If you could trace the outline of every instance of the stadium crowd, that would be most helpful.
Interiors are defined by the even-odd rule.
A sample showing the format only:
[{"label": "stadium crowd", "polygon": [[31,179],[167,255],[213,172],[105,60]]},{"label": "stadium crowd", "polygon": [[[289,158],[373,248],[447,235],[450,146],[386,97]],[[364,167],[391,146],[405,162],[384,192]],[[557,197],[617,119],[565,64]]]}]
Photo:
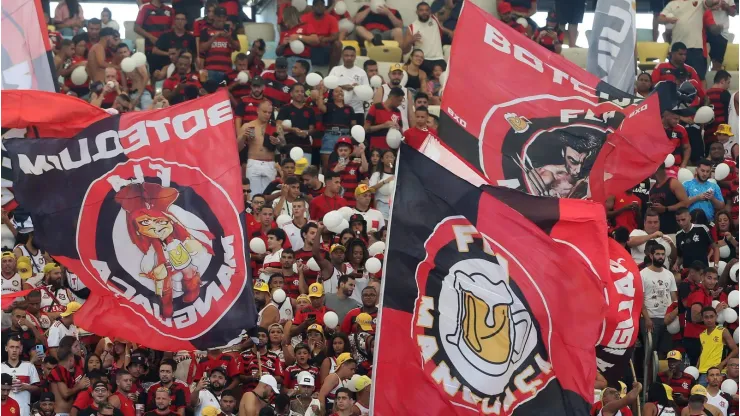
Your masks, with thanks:
[{"label": "stadium crowd", "polygon": [[[226,88],[235,113],[235,129],[244,178],[242,182],[259,326],[224,348],[202,351],[160,352],[120,339],[105,338],[76,327],[73,319],[90,291],[77,276],[50,257],[34,239],[33,223],[22,207],[2,214],[2,294],[39,288],[3,311],[2,411],[20,415],[127,416],[365,415],[369,414],[375,334],[387,226],[394,190],[395,152],[401,139],[416,147],[438,132],[438,106],[444,93],[445,45],[451,44],[463,0],[441,0],[416,5],[416,20],[405,27],[399,12],[381,3],[361,7],[354,16],[336,5],[317,0],[303,10],[290,1],[279,1],[277,60],[265,64],[266,40],[251,39],[248,49],[239,43],[247,19],[236,0],[208,0],[201,18],[199,2],[177,1],[171,7],[160,0],[143,1],[133,30],[146,41],[141,62],[121,36],[109,10],[87,21],[77,0],[63,0],[54,12],[54,64],[63,81],[62,92],[79,97],[114,114],[170,106]],[[650,73],[642,72],[635,81],[636,94],[646,96],[659,81],[692,85],[690,107],[713,106],[713,121],[698,125],[685,111],[668,111],[663,114],[664,130],[676,149],[654,175],[623,194],[610,196],[606,203],[611,236],[626,247],[640,266],[644,293],[639,354],[650,356],[656,352],[662,368],[649,388],[642,415],[738,415],[738,393],[723,393],[725,379],[738,379],[737,284],[738,241],[737,93],[729,93],[731,74],[721,69],[723,53],[710,55],[716,73],[710,84],[704,82],[707,66],[705,32],[714,52],[728,28],[721,16],[736,14],[733,1],[689,7],[676,0],[656,11],[656,23],[669,24],[670,55]],[[560,54],[564,43],[575,45],[579,10],[548,13],[545,27],[532,21],[536,2],[497,2],[497,11],[502,21],[549,50]],[[606,416],[631,414],[642,385],[609,386],[600,374],[595,385],[600,391],[592,412]],[[387,74],[380,74],[377,60],[356,61],[372,47],[397,46],[407,58],[392,63]],[[566,158],[561,176],[572,185],[580,178],[580,160]],[[577,25],[565,40],[565,24]],[[625,382],[635,381],[625,368]],[[721,180],[714,175],[728,167]]]}]

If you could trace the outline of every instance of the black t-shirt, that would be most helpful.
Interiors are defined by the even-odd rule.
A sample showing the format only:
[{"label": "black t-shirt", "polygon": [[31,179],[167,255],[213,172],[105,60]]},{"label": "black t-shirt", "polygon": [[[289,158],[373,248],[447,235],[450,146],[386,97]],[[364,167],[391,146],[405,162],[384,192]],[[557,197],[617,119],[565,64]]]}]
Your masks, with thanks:
[{"label": "black t-shirt", "polygon": [[[89,407],[83,410],[81,410],[78,414],[78,416],[96,416],[98,412],[98,408]],[[114,408],[113,412],[113,416],[123,416],[123,414],[121,410],[117,408]]]},{"label": "black t-shirt", "polygon": [[682,266],[687,269],[694,261],[699,261],[708,267],[708,256],[709,250],[713,243],[709,230],[705,225],[697,224],[693,224],[691,229],[687,232],[679,230],[676,235],[676,246],[678,251],[677,255],[683,259]]},{"label": "black t-shirt", "polygon": [[[637,196],[641,202],[641,218],[645,219],[644,218],[648,207],[650,184],[650,179],[646,179],[634,186],[632,190],[633,195]],[[644,226],[640,223],[639,226],[641,228]]]},{"label": "black t-shirt", "polygon": [[[310,107],[306,106],[298,108],[292,104],[288,104],[280,109],[277,117],[279,121],[287,120],[291,120],[292,127],[306,131],[310,129],[310,126],[316,126],[316,121],[315,112]],[[302,148],[304,152],[311,152],[311,144],[308,136],[301,137],[293,133],[285,134],[287,150],[297,146]]]},{"label": "black t-shirt", "polygon": [[326,103],[327,111],[323,116],[323,123],[327,132],[332,132],[333,128],[335,127],[339,129],[348,129],[351,127],[351,123],[354,118],[354,111],[352,107],[347,105],[340,107],[336,106],[333,101]]},{"label": "black t-shirt", "polygon": [[195,57],[197,52],[196,45],[196,38],[189,32],[185,32],[184,36],[177,36],[174,31],[168,31],[159,37],[155,45],[159,49],[166,52],[172,48],[179,49],[185,49],[191,52]]}]

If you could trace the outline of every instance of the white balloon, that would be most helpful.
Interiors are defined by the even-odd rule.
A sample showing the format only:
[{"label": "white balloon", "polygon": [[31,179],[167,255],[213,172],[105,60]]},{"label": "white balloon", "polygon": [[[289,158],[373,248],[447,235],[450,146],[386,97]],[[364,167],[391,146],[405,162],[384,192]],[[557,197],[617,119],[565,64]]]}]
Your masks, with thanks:
[{"label": "white balloon", "polygon": [[365,264],[365,269],[369,272],[367,273],[373,274],[377,273],[381,270],[382,266],[382,264],[380,260],[374,257],[372,257],[367,260]]},{"label": "white balloon", "polygon": [[71,80],[74,85],[82,85],[87,81],[88,77],[85,66],[79,66],[73,70],[70,76]]},{"label": "white balloon", "polygon": [[724,321],[729,324],[731,324],[737,321],[738,317],[738,312],[733,308],[727,308],[722,311],[722,313],[724,316]]},{"label": "white balloon", "polygon": [[378,88],[382,86],[383,82],[383,81],[382,77],[378,75],[374,75],[369,81],[371,86],[375,88]]},{"label": "white balloon", "polygon": [[524,18],[518,18],[516,21],[516,22],[525,28],[527,28],[529,24],[527,20]]},{"label": "white balloon", "polygon": [[365,140],[365,135],[366,133],[363,127],[359,125],[356,125],[351,128],[351,135],[353,139],[359,143],[363,143]]},{"label": "white balloon", "polygon": [[303,158],[304,154],[303,150],[299,147],[293,147],[290,151],[290,156],[292,160],[297,161]]},{"label": "white balloon", "polygon": [[718,314],[716,318],[716,320],[717,324],[721,325],[725,323],[725,320],[726,316],[724,312],[723,310],[723,312]]},{"label": "white balloon", "polygon": [[378,241],[374,243],[368,248],[369,256],[374,257],[379,254],[384,253],[386,246],[384,242],[382,241]]},{"label": "white balloon", "polygon": [[339,232],[341,232],[349,228],[350,227],[349,224],[348,220],[344,219],[343,218],[340,224],[338,233]]},{"label": "white balloon", "polygon": [[132,55],[132,57],[136,63],[137,67],[140,66],[145,66],[147,63],[147,59],[145,54],[141,52],[137,52]]},{"label": "white balloon", "polygon": [[385,1],[383,0],[371,0],[370,3],[370,8],[373,13],[378,13],[379,8],[384,7],[385,5]]},{"label": "white balloon", "polygon": [[728,298],[728,304],[731,308],[735,308],[739,306],[740,304],[740,291],[736,290],[734,290],[729,293]]},{"label": "white balloon", "polygon": [[726,267],[727,263],[724,261],[719,261],[718,265],[717,266],[718,275],[721,276],[723,273]]},{"label": "white balloon", "polygon": [[241,85],[246,84],[249,80],[249,74],[245,71],[240,71],[237,76],[236,79]]},{"label": "white balloon", "polygon": [[122,60],[120,65],[123,72],[128,73],[133,72],[136,68],[137,67],[136,62],[133,57],[127,57]]},{"label": "white balloon", "polygon": [[692,376],[696,380],[698,380],[699,376],[699,371],[696,367],[692,366],[688,366],[690,367],[685,368],[683,372],[688,374]]},{"label": "white balloon", "polygon": [[326,312],[323,318],[324,322],[324,325],[328,328],[332,329],[337,327],[339,320],[338,316],[335,312],[331,311],[327,311],[329,312]]},{"label": "white balloon", "polygon": [[348,33],[352,33],[355,27],[355,25],[350,19],[344,18],[338,22],[338,27],[339,29]]},{"label": "white balloon", "polygon": [[673,166],[675,163],[675,156],[672,154],[668,154],[665,159],[664,164],[665,168],[669,168]]},{"label": "white balloon", "polygon": [[334,228],[338,227],[343,219],[342,215],[337,211],[331,211],[324,215],[323,220],[324,225],[330,230]]},{"label": "white balloon", "polygon": [[730,395],[735,395],[738,391],[738,384],[736,380],[730,379],[728,379],[721,383],[721,390],[725,393],[729,394]]},{"label": "white balloon", "polygon": [[285,119],[287,120],[283,120],[282,123],[283,128],[291,128],[292,126],[292,121],[289,119]]},{"label": "white balloon", "polygon": [[711,122],[714,118],[714,111],[711,107],[707,106],[702,106],[696,111],[694,118],[694,122],[698,124],[703,124]]},{"label": "white balloon", "polygon": [[717,300],[713,300],[711,306],[716,309],[716,308],[719,304],[720,302]]},{"label": "white balloon", "polygon": [[358,85],[354,87],[353,91],[357,98],[365,102],[372,100],[373,96],[373,88],[368,85]]},{"label": "white balloon", "polygon": [[116,88],[116,82],[112,81],[108,81],[106,85],[107,85],[107,87],[111,89],[111,90]]},{"label": "white balloon", "polygon": [[298,40],[294,40],[289,43],[289,45],[291,50],[294,54],[299,55],[303,53],[305,49],[305,45],[302,41]]},{"label": "white balloon", "polygon": [[249,246],[250,250],[256,254],[264,254],[266,251],[266,245],[264,241],[260,238],[252,238],[254,239],[250,240]]},{"label": "white balloon", "polygon": [[288,215],[286,214],[282,214],[277,217],[276,221],[277,225],[281,228],[287,224],[291,223],[292,222],[292,218]]},{"label": "white balloon", "polygon": [[167,69],[167,78],[171,77],[175,70],[176,69],[174,64],[170,64]]},{"label": "white balloon", "polygon": [[307,7],[307,1],[305,0],[292,0],[291,5],[296,8],[299,12],[303,12]]},{"label": "white balloon", "polygon": [[398,129],[390,128],[387,134],[386,139],[388,146],[392,149],[398,149],[403,138],[402,134]]},{"label": "white balloon", "polygon": [[330,76],[327,76],[323,79],[324,85],[328,90],[333,90],[339,86],[339,80],[336,76],[332,75],[328,75]]},{"label": "white balloon", "polygon": [[693,180],[694,179],[694,175],[689,169],[685,168],[681,168],[678,172],[677,177],[680,183],[682,183]]},{"label": "white balloon", "polygon": [[667,331],[671,334],[676,334],[680,332],[680,322],[678,318],[675,318],[671,323],[667,325]]},{"label": "white balloon", "polygon": [[354,374],[347,384],[347,388],[354,392],[358,392],[357,385],[361,376],[358,374]]},{"label": "white balloon", "polygon": [[316,272],[320,270],[320,267],[314,258],[313,257],[309,259],[306,264],[308,266],[309,270],[314,271]]},{"label": "white balloon", "polygon": [[313,72],[315,73],[311,73],[306,76],[306,82],[309,86],[314,87],[318,85],[322,80],[322,76],[317,73]]},{"label": "white balloon", "polygon": [[714,179],[718,180],[719,181],[723,180],[729,175],[730,171],[730,166],[725,163],[721,163],[716,166],[714,174]]},{"label": "white balloon", "polygon": [[354,214],[354,210],[350,207],[347,206],[340,208],[337,210],[342,216],[345,220],[349,221],[350,217]]},{"label": "white balloon", "polygon": [[272,296],[273,300],[277,303],[282,303],[286,298],[286,294],[284,290],[282,289],[276,289],[272,294]]},{"label": "white balloon", "polygon": [[735,263],[731,268],[729,273],[731,280],[735,281],[733,282],[738,282],[738,270],[740,266],[740,263]]},{"label": "white balloon", "polygon": [[347,12],[347,7],[345,2],[341,0],[335,3],[334,7],[334,11],[337,15],[342,16]]},{"label": "white balloon", "polygon": [[733,334],[733,338],[736,343],[736,344],[740,343],[740,328],[736,328]]}]

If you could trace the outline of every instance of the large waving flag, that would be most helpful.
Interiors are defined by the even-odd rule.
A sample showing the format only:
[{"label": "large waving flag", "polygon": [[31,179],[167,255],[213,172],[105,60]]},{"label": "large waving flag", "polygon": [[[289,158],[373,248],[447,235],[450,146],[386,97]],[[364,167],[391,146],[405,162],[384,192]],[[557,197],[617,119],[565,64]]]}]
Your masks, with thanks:
[{"label": "large waving flag", "polygon": [[102,336],[121,337],[146,346],[165,351],[202,349],[224,345],[255,324],[256,312],[248,279],[248,266],[246,261],[244,204],[230,102],[226,93],[222,91],[203,98],[160,110],[106,117],[91,124],[73,137],[5,139],[4,143],[12,166],[14,190],[18,203],[31,213],[36,238],[46,251],[80,277],[91,293],[75,320],[79,326]]},{"label": "large waving flag", "polygon": [[613,0],[599,0],[596,5],[587,58],[587,70],[600,79],[626,93],[632,93],[634,89],[636,70],[635,50],[636,42],[636,24],[635,1]]},{"label": "large waving flag", "polygon": [[561,57],[543,48],[471,3],[465,2],[455,34],[440,118],[440,136],[446,146],[491,183],[516,189],[533,195],[578,198],[591,197],[601,203],[608,195],[630,188],[653,173],[671,149],[660,122],[660,99],[654,95],[643,101],[613,87]]},{"label": "large waving flag", "polygon": [[[532,197],[512,190],[476,187],[411,148],[402,145],[398,165],[396,193],[392,211],[380,321],[374,373],[373,410],[375,415],[419,414],[421,408],[428,414],[476,415],[481,414],[510,415],[514,414],[587,415],[593,395],[596,360],[594,346],[599,340],[607,307],[604,296],[604,283],[597,277],[586,255],[573,246],[559,242],[545,232],[569,227],[568,222],[603,215],[603,207],[591,202],[563,199],[541,199],[542,205],[527,204]],[[594,236],[584,233],[582,244],[587,245]],[[571,324],[577,315],[578,325]],[[579,302],[562,302],[576,298]]]}]

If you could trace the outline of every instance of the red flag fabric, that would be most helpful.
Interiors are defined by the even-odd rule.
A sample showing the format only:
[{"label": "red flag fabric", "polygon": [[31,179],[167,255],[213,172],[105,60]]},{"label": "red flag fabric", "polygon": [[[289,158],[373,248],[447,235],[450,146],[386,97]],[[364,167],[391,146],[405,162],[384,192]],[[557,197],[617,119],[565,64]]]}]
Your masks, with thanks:
[{"label": "red flag fabric", "polygon": [[[533,195],[575,198],[584,198],[592,193],[599,203],[605,195],[625,190],[652,174],[671,149],[656,113],[660,104],[656,97],[642,102],[612,87],[572,63],[540,46],[471,3],[465,3],[455,35],[441,110],[439,135],[449,148],[482,174],[492,184],[514,188]],[[598,157],[603,160],[604,167],[597,172],[592,168]],[[618,145],[617,150],[602,154],[604,150]],[[607,139],[617,131],[621,137]],[[482,77],[482,73],[491,73],[491,77]]]},{"label": "red flag fabric", "polygon": [[20,297],[24,297],[33,291],[39,289],[29,289],[11,293],[2,294],[1,299],[2,299],[1,304],[2,309],[5,310],[11,306],[16,299]]},{"label": "red flag fabric", "polygon": [[76,274],[92,292],[76,317],[78,325],[101,336],[122,337],[142,345],[165,351],[203,349],[225,345],[254,324],[256,317],[246,260],[244,202],[241,190],[241,170],[238,159],[230,103],[225,90],[165,109],[106,117],[88,126],[74,138],[6,139],[4,143],[12,166],[14,190],[20,205],[29,211],[33,220],[35,237],[48,253]]},{"label": "red flag fabric", "polygon": [[[579,211],[585,219],[604,213],[599,205],[583,201],[547,199],[539,206],[522,206],[520,197],[534,198],[509,189],[476,188],[404,144],[398,162],[397,183],[386,260],[386,274],[375,361],[372,407],[375,415],[419,414],[420,409],[431,415],[520,414],[587,415],[593,393],[595,352],[593,348],[599,337],[606,308],[603,282],[596,278],[583,254],[547,235],[542,228],[555,229],[562,215]],[[562,302],[577,297],[579,302]],[[577,315],[578,325],[571,325]]]}]

